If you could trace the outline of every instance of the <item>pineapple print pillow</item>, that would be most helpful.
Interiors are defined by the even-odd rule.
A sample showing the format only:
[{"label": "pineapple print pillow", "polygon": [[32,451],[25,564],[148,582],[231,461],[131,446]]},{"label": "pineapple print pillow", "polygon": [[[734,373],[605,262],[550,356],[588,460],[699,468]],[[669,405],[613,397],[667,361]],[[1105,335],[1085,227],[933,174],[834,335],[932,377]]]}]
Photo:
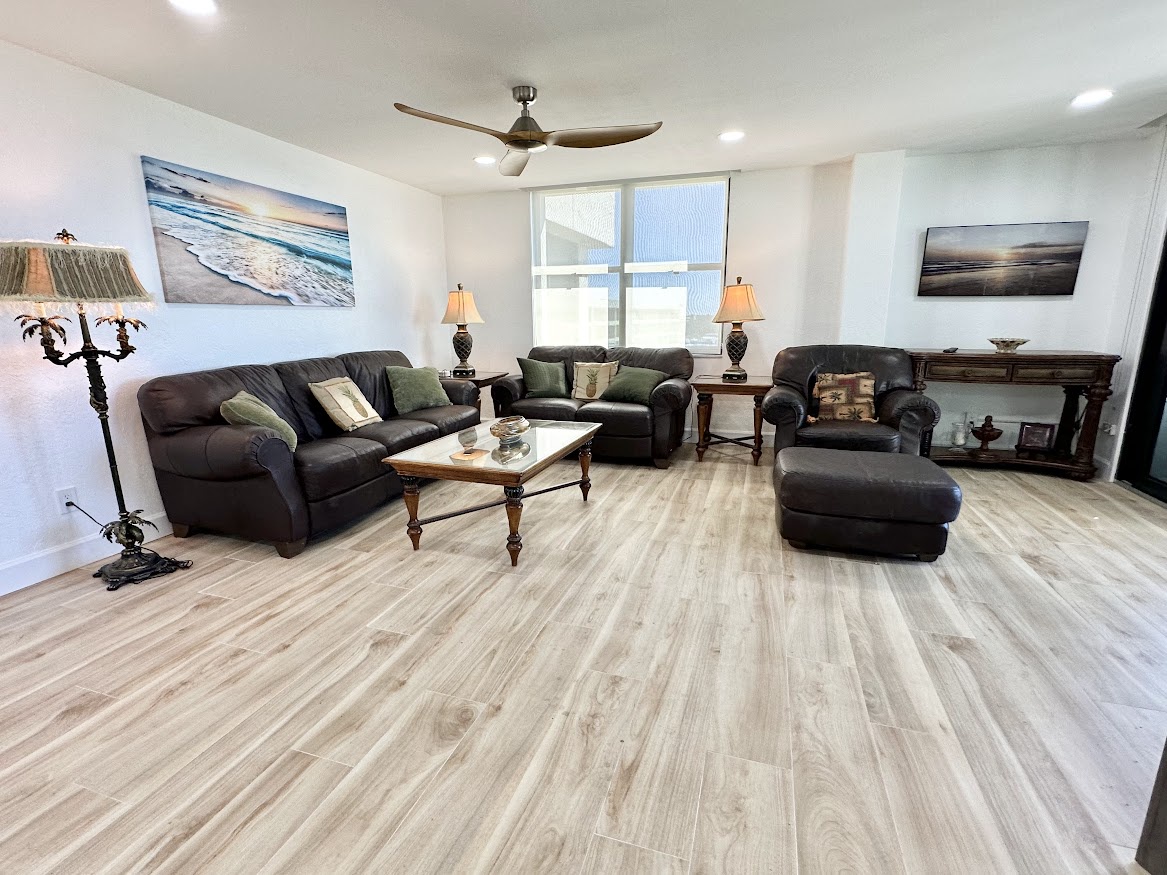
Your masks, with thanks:
[{"label": "pineapple print pillow", "polygon": [[807,422],[813,423],[819,420],[838,420],[875,422],[875,376],[871,371],[848,374],[819,373],[812,394],[817,404],[817,416],[807,416]]},{"label": "pineapple print pillow", "polygon": [[309,389],[338,427],[347,432],[368,424],[381,421],[380,417],[350,377],[339,377],[316,383],[309,383]]},{"label": "pineapple print pillow", "polygon": [[573,388],[572,398],[586,401],[599,399],[610,383],[619,366],[617,361],[607,363],[576,363],[574,367]]}]

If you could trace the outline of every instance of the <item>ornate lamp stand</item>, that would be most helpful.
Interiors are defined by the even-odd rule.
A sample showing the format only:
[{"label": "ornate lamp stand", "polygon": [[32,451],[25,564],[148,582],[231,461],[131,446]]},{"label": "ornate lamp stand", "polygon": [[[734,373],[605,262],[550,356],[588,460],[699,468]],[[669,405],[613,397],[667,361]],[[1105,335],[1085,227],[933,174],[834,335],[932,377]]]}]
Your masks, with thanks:
[{"label": "ornate lamp stand", "polygon": [[[56,347],[57,337],[63,344],[67,340],[62,321],[71,321],[69,317],[46,314],[43,303],[38,304],[38,313],[17,316],[25,341],[39,333],[45,359],[64,368],[78,360],[84,360],[89,383],[90,404],[99,417],[119,512],[118,519],[101,527],[102,536],[122,547],[120,557],[102,567],[93,575],[106,581],[108,590],[116,590],[126,583],[135,583],[191,566],[190,561],[167,558],[141,545],[145,538],[143,526],[157,527],[142,516],[142,510],[127,510],[108,418],[108,395],[101,368],[101,358],[121,361],[137,349],[129,342],[128,326],[137,331],[146,327],[142,321],[123,316],[120,303],[116,304],[116,315],[97,318],[96,325],[108,324],[117,326],[118,352],[100,349],[93,342],[83,300],[77,300],[77,318],[82,337],[81,349],[67,355]],[[56,237],[58,242],[71,243],[76,239],[63,229]],[[141,300],[139,294],[135,295],[127,300]]]}]

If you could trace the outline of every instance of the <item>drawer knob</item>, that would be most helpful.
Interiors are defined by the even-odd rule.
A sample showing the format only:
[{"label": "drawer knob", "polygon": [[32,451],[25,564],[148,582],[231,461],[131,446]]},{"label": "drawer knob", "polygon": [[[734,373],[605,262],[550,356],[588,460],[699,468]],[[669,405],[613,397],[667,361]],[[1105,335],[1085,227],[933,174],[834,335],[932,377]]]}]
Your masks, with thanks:
[{"label": "drawer knob", "polygon": [[1052,374],[1053,378],[1060,379],[1063,375],[1063,371],[1060,369],[1055,369]]},{"label": "drawer knob", "polygon": [[973,376],[973,370],[969,368],[963,369],[962,375],[966,377]]}]

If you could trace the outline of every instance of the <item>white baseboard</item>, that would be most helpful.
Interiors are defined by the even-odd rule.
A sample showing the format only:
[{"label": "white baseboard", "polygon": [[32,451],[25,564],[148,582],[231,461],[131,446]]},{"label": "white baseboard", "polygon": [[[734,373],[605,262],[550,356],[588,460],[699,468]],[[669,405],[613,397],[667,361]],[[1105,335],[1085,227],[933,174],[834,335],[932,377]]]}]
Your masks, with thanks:
[{"label": "white baseboard", "polygon": [[[0,564],[0,596],[117,554],[118,549],[95,532],[88,536],[23,557]],[[145,517],[159,528],[150,541],[171,534],[172,528],[163,511]]]}]

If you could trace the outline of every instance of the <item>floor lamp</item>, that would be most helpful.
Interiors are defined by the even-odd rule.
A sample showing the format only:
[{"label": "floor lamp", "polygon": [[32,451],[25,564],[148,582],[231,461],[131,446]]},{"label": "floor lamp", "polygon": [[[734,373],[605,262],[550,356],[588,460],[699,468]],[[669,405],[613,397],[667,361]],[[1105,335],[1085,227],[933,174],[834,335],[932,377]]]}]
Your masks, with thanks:
[{"label": "floor lamp", "polygon": [[[26,241],[0,242],[0,302],[34,303],[36,313],[17,316],[25,341],[39,333],[45,360],[64,367],[83,359],[89,382],[90,404],[99,417],[119,512],[118,519],[100,527],[104,538],[123,547],[119,557],[101,567],[93,576],[102,578],[110,590],[189,567],[192,562],[167,558],[141,545],[145,538],[143,526],[157,527],[141,516],[142,510],[128,511],[123,493],[108,418],[108,397],[101,369],[101,358],[119,361],[136,351],[129,341],[127,328],[144,329],[144,322],[123,315],[122,304],[150,303],[151,298],[139,282],[125,249],[78,244],[67,230],[60,231],[53,242]],[[117,352],[100,349],[92,341],[86,306],[113,304],[113,314],[96,318],[96,324],[116,326]],[[72,321],[68,316],[47,313],[46,305],[75,305],[82,342],[80,350],[67,354],[57,348],[56,342],[66,343],[66,328],[60,323]]]}]

